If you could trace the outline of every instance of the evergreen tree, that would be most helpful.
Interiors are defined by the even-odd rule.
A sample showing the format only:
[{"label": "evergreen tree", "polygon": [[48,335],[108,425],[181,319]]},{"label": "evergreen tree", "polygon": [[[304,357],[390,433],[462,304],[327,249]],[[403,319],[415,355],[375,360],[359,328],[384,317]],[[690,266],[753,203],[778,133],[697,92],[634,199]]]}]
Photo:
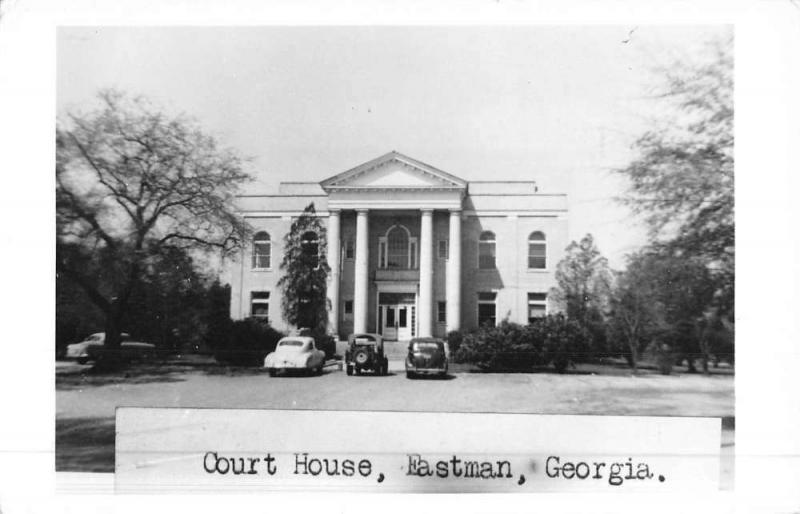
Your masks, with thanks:
[{"label": "evergreen tree", "polygon": [[326,229],[316,214],[314,204],[310,203],[304,211],[292,224],[289,232],[284,238],[284,255],[280,267],[283,274],[277,285],[282,288],[282,309],[285,320],[298,328],[309,328],[313,333],[321,334],[325,333],[328,319],[327,278],[330,269],[326,257],[327,248]]}]

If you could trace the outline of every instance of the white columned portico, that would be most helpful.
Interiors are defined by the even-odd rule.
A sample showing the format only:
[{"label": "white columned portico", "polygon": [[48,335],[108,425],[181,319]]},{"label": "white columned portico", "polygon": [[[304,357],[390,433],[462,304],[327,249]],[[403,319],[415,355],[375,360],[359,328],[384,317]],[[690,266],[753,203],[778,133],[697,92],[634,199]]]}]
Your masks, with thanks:
[{"label": "white columned portico", "polygon": [[339,302],[340,266],[340,211],[335,209],[329,211],[328,230],[328,263],[330,267],[330,281],[328,285],[328,299],[330,303],[329,318],[329,333],[338,338]]},{"label": "white columned portico", "polygon": [[354,333],[363,333],[367,332],[368,286],[368,209],[357,209],[356,230],[355,274],[354,281]]},{"label": "white columned portico", "polygon": [[419,299],[419,337],[432,337],[433,284],[433,209],[421,209],[421,216],[420,252]]},{"label": "white columned portico", "polygon": [[449,253],[446,268],[446,330],[449,332],[455,330],[460,330],[460,319],[461,307],[460,303],[461,295],[461,210],[451,210],[449,224]]}]

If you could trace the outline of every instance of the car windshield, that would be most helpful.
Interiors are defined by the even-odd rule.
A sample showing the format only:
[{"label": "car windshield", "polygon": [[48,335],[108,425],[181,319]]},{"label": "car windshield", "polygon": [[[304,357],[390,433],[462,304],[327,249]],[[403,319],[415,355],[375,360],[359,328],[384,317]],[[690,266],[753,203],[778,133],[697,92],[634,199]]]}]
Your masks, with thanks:
[{"label": "car windshield", "polygon": [[441,348],[441,343],[435,342],[414,342],[413,345],[413,351],[430,350],[437,350]]},{"label": "car windshield", "polygon": [[284,340],[279,343],[279,346],[286,346],[299,347],[303,346],[303,342],[298,340]]}]

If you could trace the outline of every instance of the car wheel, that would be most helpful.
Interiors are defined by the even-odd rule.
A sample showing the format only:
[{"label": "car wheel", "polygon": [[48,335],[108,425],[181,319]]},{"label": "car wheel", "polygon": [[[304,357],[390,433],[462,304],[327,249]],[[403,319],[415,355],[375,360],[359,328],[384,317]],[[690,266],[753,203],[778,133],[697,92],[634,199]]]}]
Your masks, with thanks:
[{"label": "car wheel", "polygon": [[77,361],[80,364],[85,364],[88,362],[88,358],[82,357],[80,358],[78,358]]},{"label": "car wheel", "polygon": [[321,376],[323,373],[323,366],[324,365],[320,364],[320,366],[316,369],[317,375]]},{"label": "car wheel", "polygon": [[414,379],[415,377],[414,373],[413,373],[410,371],[406,371],[406,377],[409,379]]},{"label": "car wheel", "polygon": [[270,378],[271,377],[275,377],[276,375],[276,370],[274,368],[270,368],[269,371]]},{"label": "car wheel", "polygon": [[353,374],[353,366],[349,365],[347,365],[346,368],[346,372],[348,376],[352,376]]},{"label": "car wheel", "polygon": [[359,367],[355,367],[355,374],[357,375],[361,375],[361,369]]}]

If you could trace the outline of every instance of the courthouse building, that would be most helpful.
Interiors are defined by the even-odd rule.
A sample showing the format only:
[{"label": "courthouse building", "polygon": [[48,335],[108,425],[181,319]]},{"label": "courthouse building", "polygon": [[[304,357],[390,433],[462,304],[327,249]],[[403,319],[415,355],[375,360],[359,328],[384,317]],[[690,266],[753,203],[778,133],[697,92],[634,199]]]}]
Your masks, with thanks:
[{"label": "courthouse building", "polygon": [[567,245],[567,195],[540,192],[534,181],[503,181],[503,169],[487,169],[484,176],[495,180],[468,181],[396,152],[395,151],[319,182],[282,182],[276,194],[239,196],[238,211],[255,230],[253,241],[231,267],[231,316],[235,319],[250,317],[266,318],[277,330],[290,330],[281,313],[280,266],[283,255],[283,239],[293,220],[312,202],[327,228],[329,274],[329,331],[343,338],[354,332],[376,332],[391,340],[406,340],[416,336],[444,336],[449,330],[464,330],[505,319],[524,324],[555,309],[547,295],[555,283],[555,268]]}]

